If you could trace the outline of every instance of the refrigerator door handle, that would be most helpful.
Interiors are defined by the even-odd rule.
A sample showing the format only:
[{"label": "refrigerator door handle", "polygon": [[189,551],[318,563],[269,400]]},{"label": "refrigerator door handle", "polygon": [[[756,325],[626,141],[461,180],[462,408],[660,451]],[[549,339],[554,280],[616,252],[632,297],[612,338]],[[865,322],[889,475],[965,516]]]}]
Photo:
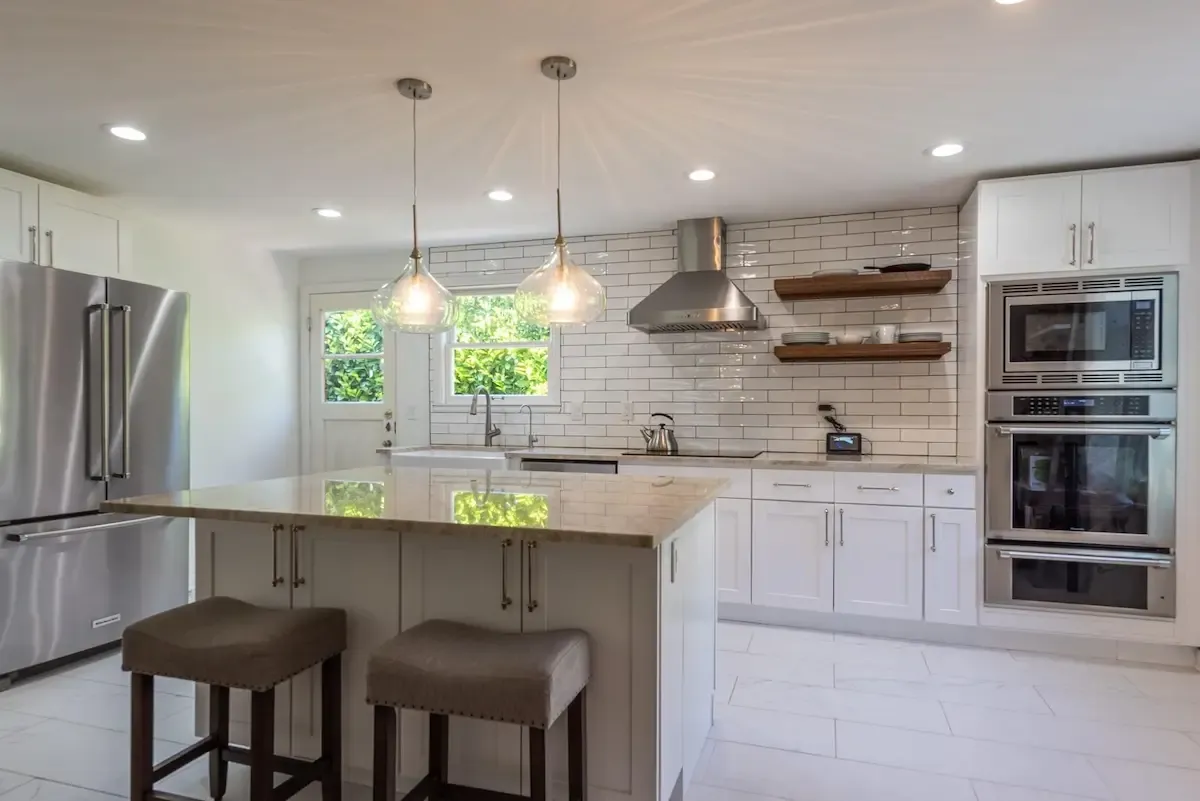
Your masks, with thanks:
[{"label": "refrigerator door handle", "polygon": [[131,443],[130,406],[132,377],[131,354],[131,307],[127,305],[113,307],[122,313],[123,350],[122,427],[122,471],[112,473],[113,478],[127,479],[132,477],[130,466]]},{"label": "refrigerator door handle", "polygon": [[[101,315],[101,349],[100,404],[101,408],[100,419],[100,473],[90,475],[93,481],[108,481],[111,477],[109,446],[111,434],[110,418],[111,412],[111,306],[107,303],[100,303],[88,307],[89,314],[99,311]],[[91,400],[91,393],[89,393],[89,407]]]},{"label": "refrigerator door handle", "polygon": [[131,519],[114,521],[65,529],[34,533],[12,533],[5,536],[7,541],[15,543],[26,543],[97,531],[130,527],[165,519],[164,516],[149,516]]}]

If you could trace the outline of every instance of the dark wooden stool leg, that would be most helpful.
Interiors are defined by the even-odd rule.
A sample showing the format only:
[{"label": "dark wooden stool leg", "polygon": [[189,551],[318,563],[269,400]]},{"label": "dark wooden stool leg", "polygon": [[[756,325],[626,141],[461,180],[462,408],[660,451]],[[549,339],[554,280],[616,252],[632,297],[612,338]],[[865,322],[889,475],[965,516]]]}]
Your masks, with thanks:
[{"label": "dark wooden stool leg", "polygon": [[430,799],[435,799],[444,786],[449,783],[448,771],[449,753],[449,716],[430,713],[429,718],[429,764],[428,773],[434,779],[435,784],[430,794]]},{"label": "dark wooden stool leg", "polygon": [[145,801],[153,793],[153,731],[154,709],[154,677],[146,674],[131,673],[131,776],[130,797],[131,801]]},{"label": "dark wooden stool leg", "polygon": [[341,653],[324,662],[321,669],[322,685],[322,723],[321,728],[322,758],[328,762],[327,769],[322,778],[322,801],[341,801],[342,793],[342,688]]},{"label": "dark wooden stool leg", "polygon": [[588,782],[587,775],[587,735],[586,686],[569,705],[567,714],[568,736],[568,747],[569,801],[586,801]]},{"label": "dark wooden stool leg", "polygon": [[209,776],[210,790],[213,801],[221,801],[227,790],[228,764],[222,752],[229,744],[230,698],[229,687],[210,686],[209,699],[209,732],[216,737],[216,747],[209,755]]},{"label": "dark wooden stool leg", "polygon": [[542,729],[529,728],[529,762],[530,784],[530,801],[547,801],[546,739],[546,731]]},{"label": "dark wooden stool leg", "polygon": [[373,801],[395,801],[396,785],[397,710],[386,706],[374,706],[374,717]]},{"label": "dark wooden stool leg", "polygon": [[274,787],[273,764],[274,759],[275,709],[275,689],[252,693],[251,712],[250,801],[271,801]]}]

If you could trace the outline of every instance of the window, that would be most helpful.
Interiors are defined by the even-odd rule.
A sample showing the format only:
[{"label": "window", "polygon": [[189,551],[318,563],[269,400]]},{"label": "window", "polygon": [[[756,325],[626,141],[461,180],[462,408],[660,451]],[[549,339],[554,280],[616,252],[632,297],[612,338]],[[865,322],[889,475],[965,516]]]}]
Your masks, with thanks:
[{"label": "window", "polygon": [[332,403],[382,403],[384,399],[383,354],[384,343],[382,331],[369,310],[325,311],[323,325],[324,401]]},{"label": "window", "polygon": [[556,343],[549,327],[527,323],[519,319],[511,291],[458,295],[456,328],[447,335],[443,366],[442,391],[447,402],[467,401],[478,386],[483,386],[494,396],[523,402],[541,400],[552,404],[557,394],[557,364]]}]

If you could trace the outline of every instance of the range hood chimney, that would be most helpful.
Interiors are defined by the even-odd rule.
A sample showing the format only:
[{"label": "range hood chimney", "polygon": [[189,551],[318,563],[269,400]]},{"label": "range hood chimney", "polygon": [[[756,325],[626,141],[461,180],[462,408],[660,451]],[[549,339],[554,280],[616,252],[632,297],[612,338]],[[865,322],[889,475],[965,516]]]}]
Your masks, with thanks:
[{"label": "range hood chimney", "polygon": [[678,259],[677,273],[630,310],[627,316],[628,325],[643,332],[736,331],[762,329],[767,325],[758,309],[726,275],[724,269],[724,248],[725,228],[724,219],[713,217],[678,221],[677,225]]}]

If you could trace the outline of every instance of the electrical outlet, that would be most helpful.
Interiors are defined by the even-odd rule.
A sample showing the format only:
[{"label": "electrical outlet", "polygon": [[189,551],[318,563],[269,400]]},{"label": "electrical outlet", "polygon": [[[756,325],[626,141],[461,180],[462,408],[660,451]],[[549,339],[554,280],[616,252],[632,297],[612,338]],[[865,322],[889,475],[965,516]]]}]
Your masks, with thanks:
[{"label": "electrical outlet", "polygon": [[572,402],[565,402],[562,404],[564,413],[567,414],[572,422],[584,422],[584,417],[582,403]]},{"label": "electrical outlet", "polygon": [[621,420],[628,423],[633,421],[633,406],[632,402],[622,402],[621,407]]}]

